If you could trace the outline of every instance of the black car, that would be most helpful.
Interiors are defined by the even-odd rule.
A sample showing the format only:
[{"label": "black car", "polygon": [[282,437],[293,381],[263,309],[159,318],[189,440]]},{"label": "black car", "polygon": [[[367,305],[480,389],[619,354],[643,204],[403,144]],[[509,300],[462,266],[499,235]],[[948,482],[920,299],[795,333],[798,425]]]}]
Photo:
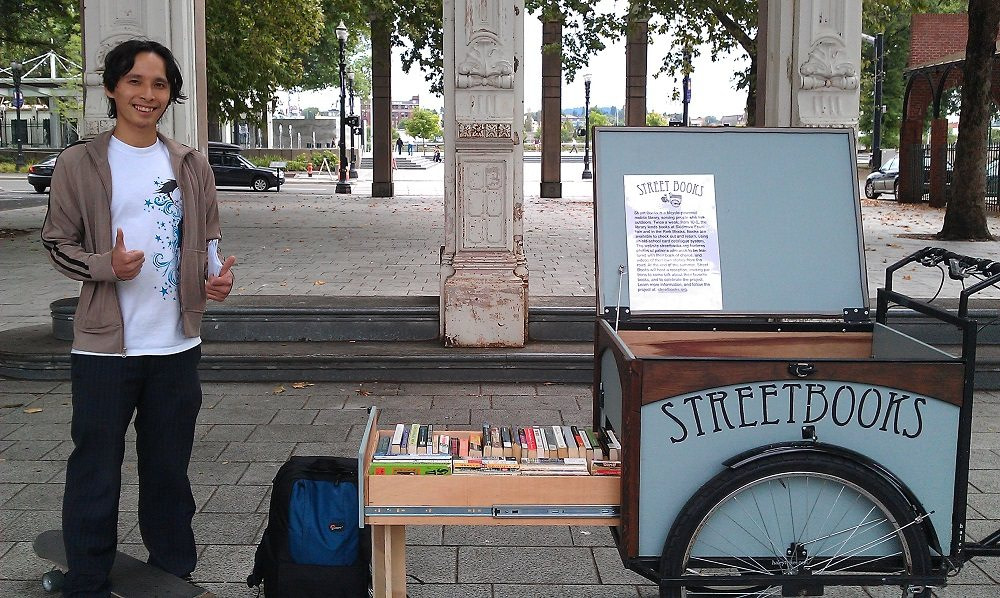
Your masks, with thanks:
[{"label": "black car", "polygon": [[209,142],[209,160],[216,179],[216,186],[228,186],[249,187],[256,191],[265,191],[273,186],[278,191],[284,182],[284,174],[280,169],[257,167],[239,153],[241,148],[237,145],[217,142]]},{"label": "black car", "polygon": [[51,184],[51,179],[58,154],[53,154],[46,157],[43,161],[28,167],[28,174],[27,179],[29,184],[34,187],[36,193],[44,193]]}]

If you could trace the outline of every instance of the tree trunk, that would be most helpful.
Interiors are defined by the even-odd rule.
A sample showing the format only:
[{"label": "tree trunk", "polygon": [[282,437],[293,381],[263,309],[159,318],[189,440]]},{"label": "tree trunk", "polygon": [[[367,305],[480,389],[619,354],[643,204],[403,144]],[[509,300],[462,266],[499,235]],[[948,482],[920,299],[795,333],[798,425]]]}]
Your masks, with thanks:
[{"label": "tree trunk", "polygon": [[756,102],[757,80],[757,68],[758,64],[756,52],[750,55],[750,64],[748,78],[746,110],[746,126],[751,127],[756,126]]},{"label": "tree trunk", "polygon": [[990,88],[998,28],[1000,24],[1000,4],[995,0],[969,0],[969,30],[964,67],[964,81],[962,87],[959,133],[957,142],[951,198],[947,206],[943,228],[936,236],[942,240],[993,240],[987,226],[985,203],[986,181],[986,154],[990,121]]}]

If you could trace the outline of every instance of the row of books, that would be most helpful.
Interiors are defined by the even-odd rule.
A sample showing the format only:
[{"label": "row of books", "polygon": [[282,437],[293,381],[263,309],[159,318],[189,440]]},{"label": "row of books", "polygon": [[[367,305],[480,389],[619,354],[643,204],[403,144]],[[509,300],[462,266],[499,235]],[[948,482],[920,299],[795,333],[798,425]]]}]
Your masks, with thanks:
[{"label": "row of books", "polygon": [[621,476],[621,462],[608,460],[588,460],[582,457],[570,458],[536,458],[490,457],[474,458],[470,457],[426,458],[425,454],[408,458],[404,455],[399,455],[395,459],[381,460],[373,460],[369,467],[369,475],[506,475],[545,476]]},{"label": "row of books", "polygon": [[397,455],[446,455],[459,458],[508,457],[516,459],[557,458],[582,458],[589,462],[595,460],[620,461],[622,449],[620,441],[613,430],[597,429],[582,429],[575,426],[492,426],[484,423],[480,432],[462,433],[435,432],[432,425],[420,424],[397,424],[391,436],[381,436],[375,452],[375,459],[387,459]]}]

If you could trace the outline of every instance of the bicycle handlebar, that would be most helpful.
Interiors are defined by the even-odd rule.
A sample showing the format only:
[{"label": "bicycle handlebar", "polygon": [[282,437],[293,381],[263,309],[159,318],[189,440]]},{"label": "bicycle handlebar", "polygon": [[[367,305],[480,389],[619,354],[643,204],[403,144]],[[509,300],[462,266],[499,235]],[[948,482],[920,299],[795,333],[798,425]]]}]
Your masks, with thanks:
[{"label": "bicycle handlebar", "polygon": [[982,258],[975,258],[952,252],[942,248],[928,247],[910,256],[910,261],[926,266],[937,266],[942,263],[946,263],[949,270],[949,275],[952,279],[959,280],[971,275],[977,275],[985,277],[991,277],[1000,274],[1000,262]]}]

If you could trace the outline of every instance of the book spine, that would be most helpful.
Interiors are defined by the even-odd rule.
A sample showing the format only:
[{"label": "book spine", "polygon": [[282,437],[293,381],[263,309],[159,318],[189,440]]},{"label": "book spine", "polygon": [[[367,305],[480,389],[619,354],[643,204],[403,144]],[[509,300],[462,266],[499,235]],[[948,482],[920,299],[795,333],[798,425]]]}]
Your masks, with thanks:
[{"label": "book spine", "polygon": [[561,426],[555,426],[551,426],[553,436],[555,440],[557,453],[560,458],[564,458],[568,457],[568,448],[564,438]]},{"label": "book spine", "polygon": [[396,424],[394,432],[391,439],[390,452],[392,454],[399,454],[401,450],[401,444],[403,437],[404,428],[406,427],[401,422],[400,424]]},{"label": "book spine", "polygon": [[451,474],[451,466],[450,462],[430,462],[426,463],[412,462],[404,462],[380,461],[369,466],[369,475],[447,475]]},{"label": "book spine", "polygon": [[450,437],[449,442],[449,453],[454,457],[459,457],[459,441],[458,437]]},{"label": "book spine", "polygon": [[417,454],[427,454],[428,432],[428,425],[420,425],[418,434],[417,449]]},{"label": "book spine", "polygon": [[568,457],[573,458],[578,458],[581,456],[576,444],[576,441],[570,426],[562,426],[563,436],[567,445]]},{"label": "book spine", "polygon": [[411,454],[417,454],[418,442],[420,430],[420,424],[411,424],[410,429],[406,453]]},{"label": "book spine", "polygon": [[607,459],[606,455],[604,455],[601,447],[598,441],[597,436],[593,430],[587,430],[586,432],[593,450],[594,454],[594,459],[603,460]]},{"label": "book spine", "polygon": [[469,458],[482,458],[483,454],[482,437],[481,433],[472,433],[469,438]]},{"label": "book spine", "polygon": [[377,455],[388,455],[391,439],[389,436],[381,436],[378,441],[377,447],[374,454]]},{"label": "book spine", "polygon": [[491,426],[489,431],[490,435],[491,457],[504,457],[503,448],[499,428],[498,426]]},{"label": "book spine", "polygon": [[467,458],[469,455],[469,438],[463,436],[458,438],[459,442],[459,457],[463,458]]},{"label": "book spine", "polygon": [[533,428],[522,428],[525,438],[526,456],[530,458],[537,458],[537,451]]},{"label": "book spine", "polygon": [[609,455],[612,461],[620,461],[621,459],[622,447],[616,433],[611,429],[607,429],[606,432],[609,444]]},{"label": "book spine", "polygon": [[547,443],[541,428],[537,426],[533,427],[533,431],[537,448],[537,457],[543,458],[548,456]]},{"label": "book spine", "polygon": [[429,424],[427,427],[427,454],[434,454],[436,451],[436,446],[434,442],[434,438],[435,436],[433,426]]},{"label": "book spine", "polygon": [[482,453],[482,457],[488,457],[492,455],[491,439],[490,434],[490,428],[488,424],[484,423],[481,433]]}]

